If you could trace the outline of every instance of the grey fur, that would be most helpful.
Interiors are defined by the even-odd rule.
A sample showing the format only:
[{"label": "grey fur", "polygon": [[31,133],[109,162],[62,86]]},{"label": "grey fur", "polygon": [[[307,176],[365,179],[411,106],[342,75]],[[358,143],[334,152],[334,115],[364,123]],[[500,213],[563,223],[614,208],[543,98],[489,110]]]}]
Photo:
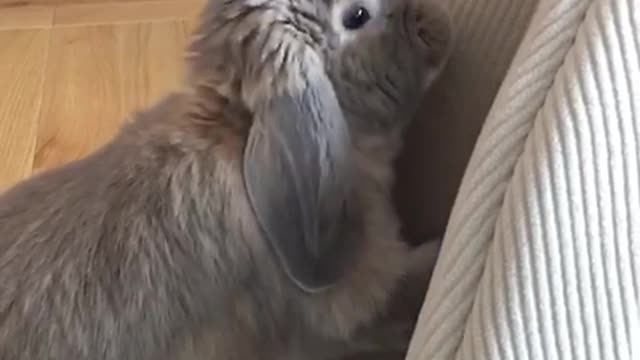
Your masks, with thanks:
[{"label": "grey fur", "polygon": [[325,289],[336,282],[344,269],[354,247],[353,240],[345,231],[349,226],[347,206],[351,183],[349,160],[351,144],[347,126],[330,81],[321,71],[310,69],[305,77],[314,76],[308,82],[309,86],[297,94],[283,94],[269,100],[265,106],[256,112],[245,150],[244,163],[244,177],[249,199],[259,224],[290,278],[304,291],[313,292]]},{"label": "grey fur", "polygon": [[[0,360],[165,360],[325,359],[342,354],[381,315],[404,276],[413,270],[408,258],[419,256],[417,262],[431,268],[433,251],[412,251],[400,239],[398,221],[390,199],[393,161],[401,145],[400,134],[417,107],[421,94],[445,60],[449,41],[447,19],[432,5],[399,1],[361,0],[383,9],[368,28],[352,35],[336,28],[336,11],[353,0],[210,0],[189,52],[190,73],[184,91],[170,95],[153,107],[136,115],[110,143],[86,158],[33,177],[0,196]],[[321,174],[316,181],[302,182],[313,189],[328,180],[332,199],[300,194],[296,201],[318,201],[321,209],[337,208],[341,193],[330,188],[348,189],[345,237],[302,238],[285,240],[276,237],[289,235],[270,220],[258,225],[268,205],[251,203],[244,185],[243,168],[252,162],[243,162],[247,139],[254,126],[273,126],[267,136],[285,135],[279,151],[301,151],[290,136],[301,133],[282,127],[314,118],[299,113],[295,119],[273,119],[269,114],[297,114],[289,105],[261,113],[273,99],[296,99],[318,79],[308,75],[311,70],[326,74],[334,88],[348,128],[331,134],[328,121],[341,122],[335,110],[316,118],[326,126],[318,132],[311,155],[330,154],[319,164],[340,163],[334,172],[296,165],[289,176]],[[338,240],[354,246],[352,252],[328,251],[346,259],[337,273],[311,285],[332,284],[328,289],[310,294],[291,281],[269,242],[290,248],[289,261],[307,245],[322,254]],[[255,178],[248,181],[254,195],[291,214],[272,194],[261,194]],[[264,191],[278,191],[273,174],[266,174]],[[345,140],[335,138],[348,133],[349,151],[339,151]],[[297,265],[289,270],[304,281],[304,269]],[[303,180],[287,178],[280,185],[299,183]],[[317,148],[322,141],[333,147],[327,151]],[[331,175],[350,181],[332,184]],[[311,222],[324,211],[310,212]]]}]

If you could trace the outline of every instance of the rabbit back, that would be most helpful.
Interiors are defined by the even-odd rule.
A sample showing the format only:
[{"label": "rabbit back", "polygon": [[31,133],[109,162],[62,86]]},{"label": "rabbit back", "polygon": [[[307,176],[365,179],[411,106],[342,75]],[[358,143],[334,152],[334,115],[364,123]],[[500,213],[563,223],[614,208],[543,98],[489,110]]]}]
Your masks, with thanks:
[{"label": "rabbit back", "polygon": [[[159,355],[176,351],[177,338],[186,337],[203,325],[221,321],[231,293],[252,270],[248,259],[250,251],[263,251],[244,241],[240,222],[252,220],[237,204],[230,204],[240,180],[233,181],[233,162],[215,160],[218,151],[209,153],[206,149],[214,144],[187,133],[182,126],[162,119],[180,118],[176,112],[182,105],[180,96],[173,96],[141,115],[109,144],[86,158],[41,174],[16,186],[0,198],[0,359],[162,359]],[[206,161],[198,161],[206,152],[209,157]],[[215,131],[210,129],[196,129],[191,131]]]}]

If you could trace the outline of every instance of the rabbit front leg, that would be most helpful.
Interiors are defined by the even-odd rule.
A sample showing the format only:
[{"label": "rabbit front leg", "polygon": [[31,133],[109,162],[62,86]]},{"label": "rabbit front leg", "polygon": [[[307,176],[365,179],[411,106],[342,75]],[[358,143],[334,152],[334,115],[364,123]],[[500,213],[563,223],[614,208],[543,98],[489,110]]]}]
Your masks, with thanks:
[{"label": "rabbit front leg", "polygon": [[433,238],[418,246],[410,252],[408,266],[408,270],[407,274],[410,276],[417,276],[419,280],[421,277],[425,284],[429,282],[439,254],[442,243],[442,239],[438,238]]},{"label": "rabbit front leg", "polygon": [[404,359],[419,313],[421,309],[433,269],[435,265],[441,244],[441,239],[432,239],[410,251],[407,275],[393,294],[386,312],[380,316],[371,324],[361,329],[349,343],[345,354],[337,359],[341,360],[382,359],[387,360]]}]

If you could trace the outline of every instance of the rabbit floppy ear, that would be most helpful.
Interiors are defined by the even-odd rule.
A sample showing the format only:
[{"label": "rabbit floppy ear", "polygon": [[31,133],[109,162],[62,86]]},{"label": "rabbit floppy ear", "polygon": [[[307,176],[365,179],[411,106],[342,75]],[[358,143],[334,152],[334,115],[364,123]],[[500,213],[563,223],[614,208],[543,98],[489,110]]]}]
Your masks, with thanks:
[{"label": "rabbit floppy ear", "polygon": [[350,245],[345,232],[348,219],[347,198],[351,186],[350,171],[350,136],[332,85],[325,72],[313,71],[305,74],[307,84],[295,90],[287,90],[274,97],[267,99],[256,107],[254,122],[250,131],[244,154],[244,176],[248,197],[260,227],[288,277],[304,291],[313,292],[329,287],[339,279]]}]

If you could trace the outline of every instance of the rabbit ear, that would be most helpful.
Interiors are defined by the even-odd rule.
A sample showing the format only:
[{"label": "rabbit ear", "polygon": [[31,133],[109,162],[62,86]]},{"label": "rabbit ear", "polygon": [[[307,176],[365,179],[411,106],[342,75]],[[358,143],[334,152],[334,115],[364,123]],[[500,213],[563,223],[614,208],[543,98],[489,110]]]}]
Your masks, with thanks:
[{"label": "rabbit ear", "polygon": [[348,220],[347,197],[351,185],[350,172],[350,137],[332,85],[326,75],[315,71],[315,75],[306,74],[308,85],[295,90],[286,91],[273,98],[268,99],[257,107],[244,154],[244,179],[250,203],[261,228],[288,277],[304,291],[313,292],[329,287],[339,279],[350,245],[345,232]]}]

